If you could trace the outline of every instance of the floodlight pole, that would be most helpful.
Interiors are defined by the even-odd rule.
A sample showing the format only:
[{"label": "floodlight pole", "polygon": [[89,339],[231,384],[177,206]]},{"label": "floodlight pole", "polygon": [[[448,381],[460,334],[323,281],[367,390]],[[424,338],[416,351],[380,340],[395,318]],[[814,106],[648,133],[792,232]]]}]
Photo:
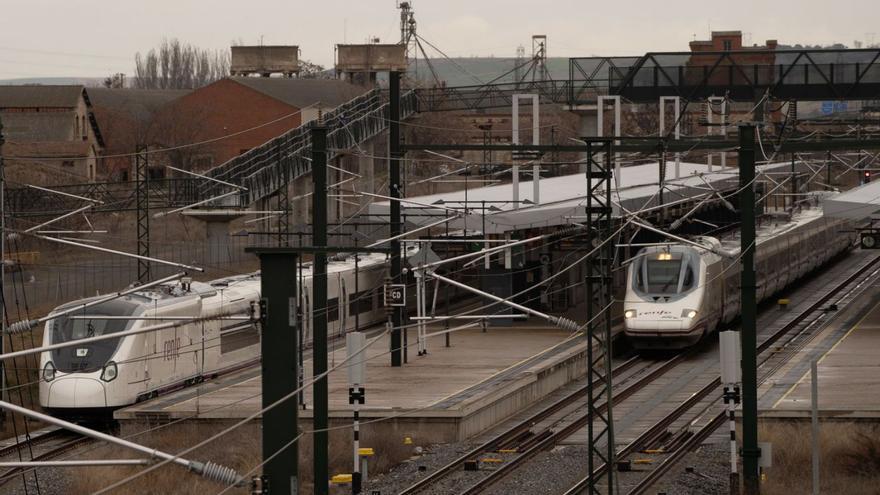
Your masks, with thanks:
[{"label": "floodlight pole", "polygon": [[741,299],[742,303],[741,318],[742,383],[743,471],[743,484],[746,495],[757,495],[760,491],[758,468],[760,453],[757,436],[757,385],[756,316],[757,312],[756,293],[756,277],[754,263],[756,233],[754,181],[755,177],[755,136],[756,128],[754,124],[748,123],[739,126],[740,147],[738,157],[739,165],[740,191],[739,198],[741,213],[741,251],[742,255],[741,288]]}]

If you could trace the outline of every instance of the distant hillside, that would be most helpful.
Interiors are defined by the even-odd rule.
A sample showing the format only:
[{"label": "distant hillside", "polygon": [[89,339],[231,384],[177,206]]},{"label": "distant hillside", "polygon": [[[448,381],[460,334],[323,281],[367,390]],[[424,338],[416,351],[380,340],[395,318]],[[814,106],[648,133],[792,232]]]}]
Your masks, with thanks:
[{"label": "distant hillside", "polygon": [[0,79],[0,84],[5,85],[84,85],[90,87],[94,87],[101,86],[103,82],[104,78],[86,77],[42,77],[40,78],[27,78],[5,79]]}]

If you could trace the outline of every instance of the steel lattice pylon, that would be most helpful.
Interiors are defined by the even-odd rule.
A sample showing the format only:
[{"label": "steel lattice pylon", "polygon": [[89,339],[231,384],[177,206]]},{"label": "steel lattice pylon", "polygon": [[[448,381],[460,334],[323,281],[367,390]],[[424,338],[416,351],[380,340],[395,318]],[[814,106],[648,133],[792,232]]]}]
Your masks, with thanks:
[{"label": "steel lattice pylon", "polygon": [[[593,246],[600,246],[588,256],[586,271],[588,363],[587,384],[589,418],[588,423],[588,494],[604,493],[603,486],[607,488],[607,494],[614,494],[613,474],[615,450],[612,409],[611,338],[612,265],[615,242],[607,239],[612,233],[611,185],[612,181],[612,141],[587,138],[587,180],[588,188],[586,212],[587,235]],[[596,466],[606,465],[602,475],[596,475]]]},{"label": "steel lattice pylon", "polygon": [[[146,257],[150,257],[149,224],[149,170],[147,148],[139,147],[135,156],[136,200],[137,222],[137,255]],[[138,281],[145,284],[150,278],[150,262],[144,259],[138,259]]]},{"label": "steel lattice pylon", "polygon": [[[289,236],[290,228],[290,200],[289,189],[291,185],[290,175],[288,171],[284,172],[285,179],[278,190],[278,208],[281,212],[278,218],[278,246],[285,247],[290,246]],[[282,152],[280,144],[277,144],[275,152],[277,157],[278,169],[283,170],[281,166]]]}]

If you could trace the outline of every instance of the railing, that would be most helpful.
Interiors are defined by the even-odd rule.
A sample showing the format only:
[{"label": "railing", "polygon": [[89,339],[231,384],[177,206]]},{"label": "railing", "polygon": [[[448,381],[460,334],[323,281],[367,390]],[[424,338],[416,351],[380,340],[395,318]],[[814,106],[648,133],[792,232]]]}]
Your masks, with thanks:
[{"label": "railing", "polygon": [[[241,204],[249,204],[271,195],[288,182],[310,172],[310,131],[317,123],[310,122],[269,141],[207,172],[210,177],[246,187],[248,191],[243,191],[240,200]],[[335,150],[349,149],[377,135],[387,128],[388,97],[380,90],[374,90],[334,109],[323,116],[324,124],[329,128],[328,143],[332,158],[336,156]],[[205,199],[229,192],[229,187],[216,183],[203,183],[200,189],[200,196]],[[401,103],[401,118],[407,118],[417,111],[415,93],[409,92],[403,95]]]}]

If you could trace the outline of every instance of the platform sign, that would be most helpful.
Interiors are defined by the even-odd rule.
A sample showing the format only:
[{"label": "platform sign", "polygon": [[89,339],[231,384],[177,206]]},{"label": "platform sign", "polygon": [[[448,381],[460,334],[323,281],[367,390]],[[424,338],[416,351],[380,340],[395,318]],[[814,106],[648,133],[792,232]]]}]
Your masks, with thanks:
[{"label": "platform sign", "polygon": [[346,347],[348,363],[348,380],[350,386],[360,385],[361,386],[365,385],[366,365],[366,361],[365,357],[366,353],[366,338],[364,333],[360,332],[350,332],[346,334]]},{"label": "platform sign", "polygon": [[385,292],[385,307],[405,307],[405,300],[406,284],[387,284]]}]

